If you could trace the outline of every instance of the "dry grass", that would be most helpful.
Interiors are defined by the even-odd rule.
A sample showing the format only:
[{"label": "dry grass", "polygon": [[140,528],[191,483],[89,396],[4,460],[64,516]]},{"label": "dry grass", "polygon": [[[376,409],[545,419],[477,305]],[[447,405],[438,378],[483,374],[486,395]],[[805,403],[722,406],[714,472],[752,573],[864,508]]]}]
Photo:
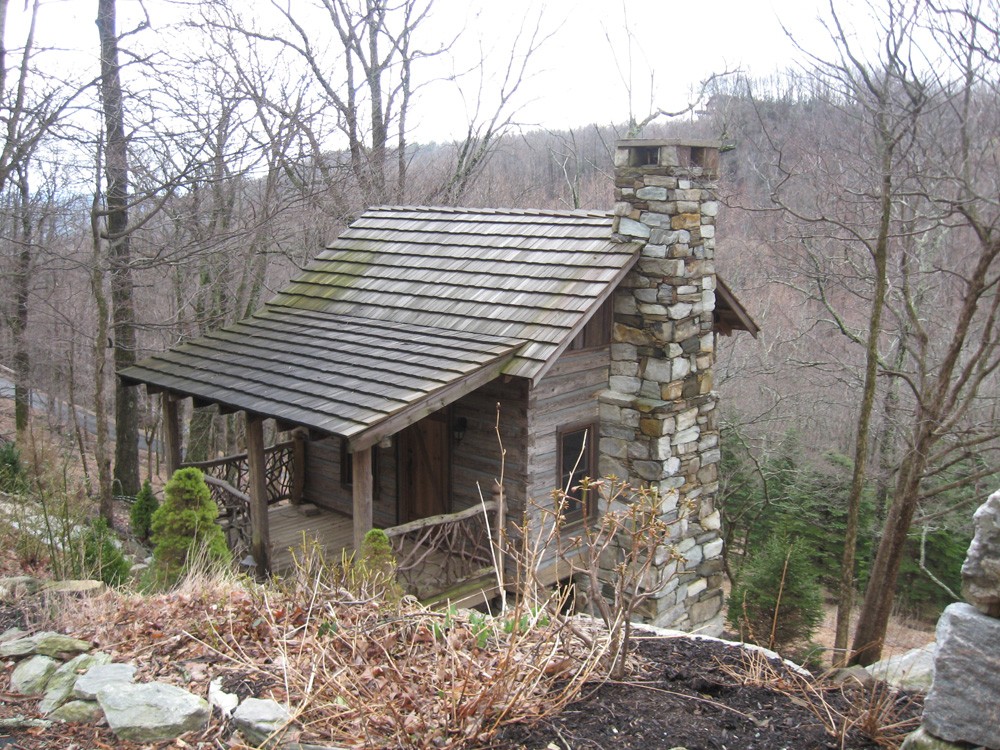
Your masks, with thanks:
[{"label": "dry grass", "polygon": [[492,618],[464,611],[431,611],[408,597],[393,603],[358,589],[350,591],[338,585],[339,576],[318,575],[314,564],[289,584],[260,586],[233,578],[193,575],[172,593],[144,597],[115,591],[65,608],[52,601],[34,613],[34,625],[67,631],[91,640],[118,660],[138,663],[140,679],[167,680],[204,696],[209,679],[222,675],[224,683],[250,685],[256,697],[270,697],[287,706],[297,721],[287,737],[301,742],[356,747],[456,748],[485,746],[504,724],[533,722],[556,713],[578,697],[586,682],[599,677],[608,638],[593,633],[583,640],[562,619],[515,607],[509,614]]}]

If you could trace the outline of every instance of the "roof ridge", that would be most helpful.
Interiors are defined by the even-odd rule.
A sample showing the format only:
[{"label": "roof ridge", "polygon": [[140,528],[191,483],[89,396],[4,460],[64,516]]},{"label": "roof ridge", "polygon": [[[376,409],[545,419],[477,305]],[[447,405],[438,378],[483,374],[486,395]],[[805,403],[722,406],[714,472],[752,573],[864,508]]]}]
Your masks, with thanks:
[{"label": "roof ridge", "polygon": [[363,211],[361,215],[373,212],[406,211],[421,212],[452,213],[469,213],[482,214],[543,216],[609,218],[613,217],[613,211],[609,209],[563,209],[529,208],[483,207],[411,205],[379,205],[369,207]]}]

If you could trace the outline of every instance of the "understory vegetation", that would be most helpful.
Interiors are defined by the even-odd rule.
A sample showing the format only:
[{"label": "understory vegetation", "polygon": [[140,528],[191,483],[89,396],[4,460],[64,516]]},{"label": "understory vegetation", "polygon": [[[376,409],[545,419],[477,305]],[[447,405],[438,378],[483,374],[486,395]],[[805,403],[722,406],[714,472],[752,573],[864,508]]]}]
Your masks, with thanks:
[{"label": "understory vegetation", "polygon": [[[734,586],[728,615],[730,624],[753,641],[782,649],[782,645],[807,644],[816,628],[822,597],[834,595],[842,557],[847,511],[845,504],[852,466],[849,458],[832,452],[809,458],[796,431],[788,430],[774,446],[750,445],[737,428],[723,429],[720,506],[723,510],[726,567]],[[897,612],[932,623],[944,607],[960,598],[961,566],[972,538],[971,517],[955,513],[932,524],[915,527],[909,537],[897,589]],[[859,592],[867,585],[870,566],[885,511],[875,486],[867,486],[862,496],[855,580]],[[939,501],[943,508],[969,506],[969,487],[945,494]],[[771,625],[773,617],[791,632],[772,639]],[[780,590],[783,576],[796,585]]]},{"label": "understory vegetation", "polygon": [[[259,583],[220,564],[204,551],[211,534],[194,543],[209,514],[191,527],[182,573],[169,589],[150,592],[121,567],[123,540],[100,522],[85,523],[95,512],[69,471],[52,473],[53,466],[32,457],[24,466],[28,489],[4,495],[5,539],[40,539],[38,557],[16,562],[28,570],[101,575],[110,587],[105,593],[83,599],[41,599],[23,602],[33,625],[73,633],[138,664],[138,680],[164,680],[203,690],[211,677],[243,696],[270,697],[289,707],[296,723],[289,738],[304,744],[333,744],[351,747],[468,748],[488,746],[511,724],[530,725],[557,714],[613,675],[628,682],[641,668],[628,645],[627,614],[656,589],[646,588],[648,568],[637,564],[649,547],[662,547],[670,528],[656,517],[656,493],[636,492],[619,482],[591,483],[591,490],[621,505],[592,529],[584,568],[593,572],[602,552],[613,542],[624,550],[623,564],[608,583],[620,594],[605,613],[609,625],[565,614],[563,594],[539,587],[530,575],[546,545],[559,538],[558,518],[538,536],[522,535],[514,554],[520,574],[506,608],[480,612],[448,607],[432,610],[401,592],[395,576],[395,562],[384,531],[370,531],[357,558],[328,559],[320,545],[304,542],[294,554],[294,568],[285,578]],[[899,732],[886,731],[894,715],[876,712],[868,694],[855,694],[856,705],[843,715],[827,704],[828,689],[751,658],[742,669],[727,668],[734,685],[764,685],[808,704],[816,716],[827,717],[826,733],[838,739],[868,716],[872,737],[885,737],[885,747],[896,747]],[[201,507],[203,481],[194,473],[181,471],[167,485],[164,509]],[[227,723],[215,721],[203,737],[226,743]],[[38,512],[50,522],[30,532],[26,519]],[[71,522],[84,531],[62,536]],[[71,567],[78,552],[87,570]],[[12,506],[23,510],[13,525]]]}]

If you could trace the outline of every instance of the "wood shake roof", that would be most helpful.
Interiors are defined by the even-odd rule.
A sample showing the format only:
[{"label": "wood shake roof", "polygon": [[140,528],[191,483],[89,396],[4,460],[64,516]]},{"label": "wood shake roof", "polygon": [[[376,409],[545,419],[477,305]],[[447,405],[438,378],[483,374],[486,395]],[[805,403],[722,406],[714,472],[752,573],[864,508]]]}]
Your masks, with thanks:
[{"label": "wood shake roof", "polygon": [[366,211],[263,308],[248,319],[156,355],[119,374],[126,380],[271,417],[352,439],[357,448],[371,444],[502,374],[539,380],[628,271],[638,254],[639,244],[612,241],[612,216],[605,212],[396,207],[380,207]]}]

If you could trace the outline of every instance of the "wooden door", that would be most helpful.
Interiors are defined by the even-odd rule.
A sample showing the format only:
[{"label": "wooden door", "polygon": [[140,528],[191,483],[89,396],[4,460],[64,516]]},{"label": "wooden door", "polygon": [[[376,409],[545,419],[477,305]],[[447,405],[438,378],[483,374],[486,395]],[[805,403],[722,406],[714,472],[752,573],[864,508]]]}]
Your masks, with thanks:
[{"label": "wooden door", "polygon": [[398,443],[399,447],[400,477],[399,508],[400,523],[449,512],[450,508],[450,430],[447,410],[442,410],[409,427],[400,434]]}]

